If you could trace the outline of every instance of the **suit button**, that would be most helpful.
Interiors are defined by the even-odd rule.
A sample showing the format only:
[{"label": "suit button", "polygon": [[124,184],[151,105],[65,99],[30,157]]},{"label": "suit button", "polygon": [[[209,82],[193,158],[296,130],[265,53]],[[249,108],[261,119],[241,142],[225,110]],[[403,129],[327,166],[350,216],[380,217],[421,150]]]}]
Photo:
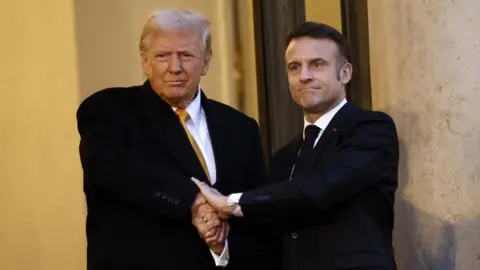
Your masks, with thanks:
[{"label": "suit button", "polygon": [[293,239],[297,239],[298,237],[298,236],[297,232],[291,232],[290,234]]}]

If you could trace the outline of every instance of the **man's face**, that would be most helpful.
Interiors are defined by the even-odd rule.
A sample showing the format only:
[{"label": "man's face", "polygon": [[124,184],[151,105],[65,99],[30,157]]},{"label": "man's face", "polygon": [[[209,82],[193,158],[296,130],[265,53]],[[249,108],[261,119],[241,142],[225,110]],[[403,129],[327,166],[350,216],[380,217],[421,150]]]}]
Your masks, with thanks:
[{"label": "man's face", "polygon": [[172,105],[183,107],[189,104],[196,92],[202,76],[206,74],[209,66],[210,56],[205,50],[204,45],[199,34],[193,31],[181,30],[159,31],[148,40],[147,46],[148,50],[142,53],[142,64],[144,72],[148,77],[154,91],[163,99]]},{"label": "man's face", "polygon": [[351,77],[351,65],[345,62],[340,55],[337,45],[332,41],[328,39],[316,39],[308,37],[302,37],[291,41],[288,46],[285,53],[286,66],[289,84],[290,92],[293,99],[306,113],[323,113],[332,108],[345,97],[345,86],[349,81]]}]

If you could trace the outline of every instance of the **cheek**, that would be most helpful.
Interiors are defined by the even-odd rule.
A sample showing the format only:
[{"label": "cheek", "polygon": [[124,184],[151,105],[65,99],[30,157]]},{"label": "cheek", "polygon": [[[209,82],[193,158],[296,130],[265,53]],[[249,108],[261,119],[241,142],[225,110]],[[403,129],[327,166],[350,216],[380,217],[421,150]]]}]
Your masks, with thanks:
[{"label": "cheek", "polygon": [[168,69],[168,64],[164,63],[157,63],[155,62],[151,64],[151,71],[153,75],[158,75],[156,76],[163,75]]},{"label": "cheek", "polygon": [[198,80],[202,75],[204,69],[203,65],[196,63],[191,63],[193,64],[188,64],[184,65],[184,71],[188,76],[191,80]]}]

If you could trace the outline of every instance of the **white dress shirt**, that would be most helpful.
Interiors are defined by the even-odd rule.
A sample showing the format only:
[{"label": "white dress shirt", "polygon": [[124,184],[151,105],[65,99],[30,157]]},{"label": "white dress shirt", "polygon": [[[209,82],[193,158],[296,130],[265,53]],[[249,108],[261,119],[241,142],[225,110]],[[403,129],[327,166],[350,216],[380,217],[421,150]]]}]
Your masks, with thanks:
[{"label": "white dress shirt", "polygon": [[[340,103],[323,115],[312,124],[314,125],[320,128],[320,131],[314,143],[314,147],[315,147],[321,136],[326,128],[333,118],[342,107],[348,102],[344,98]],[[243,216],[239,202],[243,193],[235,193],[228,196],[227,201],[232,210],[233,215],[239,217]],[[305,117],[304,122],[303,137],[305,137],[305,128],[313,123],[309,122]],[[293,166],[292,173],[293,173],[294,168]]]},{"label": "white dress shirt", "polygon": [[[203,155],[208,168],[208,171],[212,186],[216,181],[216,167],[214,155],[210,136],[204,110],[201,106],[201,91],[199,88],[197,95],[185,110],[187,111],[190,117],[186,121],[186,126],[198,145]],[[210,250],[217,266],[226,267],[229,261],[229,254],[228,241],[225,239],[225,248],[220,256]],[[175,112],[176,108],[172,107]]]}]

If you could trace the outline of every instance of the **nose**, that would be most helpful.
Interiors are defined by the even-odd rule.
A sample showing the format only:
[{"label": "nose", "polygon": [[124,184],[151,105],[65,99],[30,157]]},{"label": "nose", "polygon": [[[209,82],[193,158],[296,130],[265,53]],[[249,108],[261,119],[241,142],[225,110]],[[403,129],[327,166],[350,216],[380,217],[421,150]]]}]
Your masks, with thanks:
[{"label": "nose", "polygon": [[172,57],[170,58],[169,67],[169,72],[174,74],[178,74],[182,73],[181,59],[178,56],[178,54],[172,54]]},{"label": "nose", "polygon": [[307,83],[311,81],[313,77],[312,78],[312,73],[308,67],[303,66],[301,69],[300,76],[300,81],[303,83]]}]

